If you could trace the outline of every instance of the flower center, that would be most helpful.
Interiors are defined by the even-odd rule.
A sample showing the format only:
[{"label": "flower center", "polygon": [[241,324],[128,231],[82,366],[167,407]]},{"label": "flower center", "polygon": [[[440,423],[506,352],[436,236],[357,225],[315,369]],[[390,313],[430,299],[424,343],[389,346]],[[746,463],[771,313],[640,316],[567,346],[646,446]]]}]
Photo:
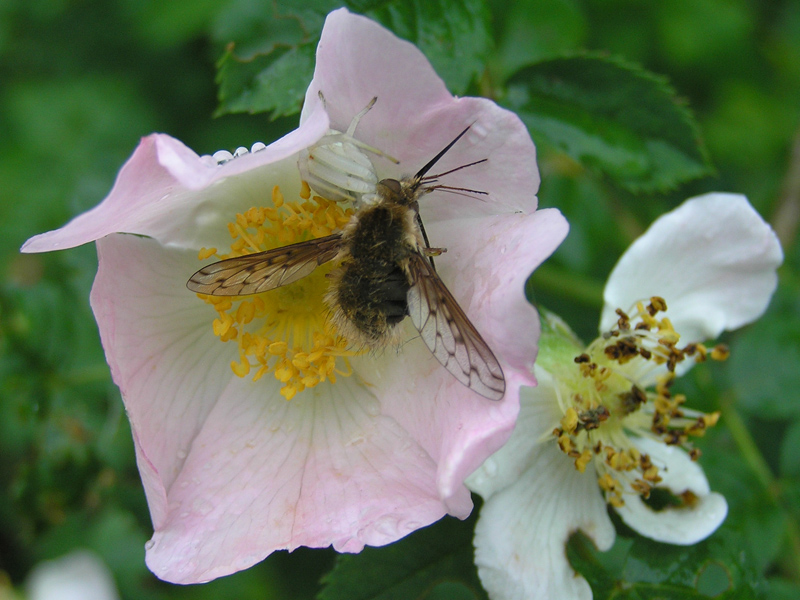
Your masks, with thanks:
[{"label": "flower center", "polygon": [[[680,337],[666,317],[656,318],[668,309],[663,299],[654,296],[646,307],[641,301],[632,309],[633,317],[619,309],[616,327],[591,343],[585,352],[574,358],[574,364],[556,374],[558,398],[564,416],[553,433],[561,450],[574,459],[575,467],[582,473],[593,460],[598,472],[600,485],[605,491],[608,502],[615,506],[623,506],[622,492],[631,490],[645,498],[661,480],[658,467],[636,448],[629,434],[657,439],[669,445],[681,445],[695,461],[701,453],[690,443],[691,437],[702,436],[707,428],[716,424],[720,413],[705,414],[684,408],[685,396],[670,393],[677,365],[686,360],[701,362],[707,359],[724,360],[729,355],[726,347],[718,346],[711,350],[700,344],[678,345]],[[647,383],[655,380],[655,388],[649,391]]]},{"label": "flower center", "polygon": [[[270,371],[282,385],[281,394],[288,400],[307,388],[312,388],[324,381],[336,382],[336,375],[351,375],[348,357],[358,353],[347,350],[348,343],[328,320],[328,309],[323,300],[327,286],[326,273],[332,269],[331,263],[319,267],[311,274],[291,284],[256,295],[234,297],[197,294],[201,299],[213,306],[218,314],[212,325],[214,333],[222,342],[235,343],[238,347],[239,358],[231,363],[231,369],[239,378],[251,374],[254,382]],[[309,186],[303,181],[299,202],[286,202],[278,186],[273,187],[271,207],[252,207],[227,225],[233,240],[229,254],[218,254],[216,248],[202,249],[197,258],[204,260],[216,254],[221,260],[255,253],[331,234],[340,229],[349,221],[353,209],[343,210],[338,204],[318,196],[311,197]]]}]

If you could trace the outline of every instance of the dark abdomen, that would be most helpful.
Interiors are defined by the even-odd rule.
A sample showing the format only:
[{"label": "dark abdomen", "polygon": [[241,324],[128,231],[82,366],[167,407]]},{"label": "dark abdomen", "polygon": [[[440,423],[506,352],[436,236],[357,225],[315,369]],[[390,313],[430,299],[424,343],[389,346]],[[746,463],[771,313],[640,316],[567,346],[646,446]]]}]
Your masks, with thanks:
[{"label": "dark abdomen", "polygon": [[342,313],[365,338],[368,344],[378,344],[390,334],[391,328],[399,323],[408,315],[407,294],[410,286],[403,266],[413,248],[409,247],[405,230],[405,213],[410,209],[400,206],[379,205],[362,211],[356,226],[347,240],[350,254],[341,264],[337,288],[337,304]]}]

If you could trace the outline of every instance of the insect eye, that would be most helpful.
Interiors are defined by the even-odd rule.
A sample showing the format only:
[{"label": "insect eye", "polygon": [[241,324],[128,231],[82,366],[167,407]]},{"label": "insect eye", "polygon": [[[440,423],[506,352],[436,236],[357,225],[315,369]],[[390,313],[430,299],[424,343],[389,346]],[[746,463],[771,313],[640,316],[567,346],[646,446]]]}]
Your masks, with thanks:
[{"label": "insect eye", "polygon": [[394,179],[384,179],[379,182],[379,185],[386,187],[391,194],[400,194],[402,190],[401,184],[398,180]]}]

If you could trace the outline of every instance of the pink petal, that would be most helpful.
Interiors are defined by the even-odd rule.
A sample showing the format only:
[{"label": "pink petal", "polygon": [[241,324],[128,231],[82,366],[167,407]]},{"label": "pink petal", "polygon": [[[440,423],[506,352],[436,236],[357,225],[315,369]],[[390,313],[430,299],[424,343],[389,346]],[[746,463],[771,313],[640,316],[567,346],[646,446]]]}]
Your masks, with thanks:
[{"label": "pink petal", "polygon": [[716,338],[722,331],[735,329],[755,320],[764,312],[777,285],[776,270],[784,258],[777,237],[742,195],[711,193],[688,200],[679,207],[656,220],[644,235],[635,241],[621,258],[610,275],[604,294],[605,304],[601,321],[601,331],[611,328],[618,317],[613,312],[617,307],[627,310],[634,301],[656,295],[664,298],[669,309],[667,315],[685,342],[697,342]]},{"label": "pink petal", "polygon": [[435,463],[395,421],[381,414],[380,402],[353,378],[286,401],[276,393],[268,396],[264,387],[245,380],[233,381],[223,393],[195,440],[186,462],[169,495],[170,511],[168,519],[156,531],[147,555],[148,566],[162,579],[180,583],[206,581],[253,565],[275,550],[332,545],[341,552],[358,552],[366,545],[384,545],[440,518],[446,513],[434,485]]},{"label": "pink petal", "polygon": [[[566,223],[556,211],[534,213],[539,179],[533,144],[519,118],[484,99],[453,99],[419,51],[364,18],[338,10],[329,17],[320,43],[318,68],[301,128],[265,149],[219,166],[165,135],[146,137],[122,170],[110,195],[97,207],[57,231],[29,240],[24,251],[53,250],[97,239],[100,265],[91,297],[106,355],[130,416],[137,458],[156,530],[147,552],[148,565],[162,578],[181,583],[204,581],[250,566],[277,549],[331,545],[343,552],[388,543],[448,512],[464,518],[473,506],[462,480],[509,437],[517,413],[519,387],[535,383],[530,371],[538,335],[536,312],[524,298],[524,282],[531,270],[550,254],[566,233]],[[435,361],[410,326],[409,343],[381,355],[352,359],[355,376],[308,391],[287,403],[268,376],[256,383],[234,377],[229,366],[237,348],[221,344],[210,331],[215,312],[186,290],[185,282],[198,266],[195,250],[202,246],[224,248],[230,242],[226,225],[233,214],[261,204],[277,182],[288,196],[298,190],[297,152],[317,141],[330,125],[315,93],[322,88],[336,127],[343,130],[373,95],[380,101],[359,126],[358,137],[404,160],[404,171],[414,173],[469,124],[470,130],[434,169],[438,172],[484,158],[489,161],[459,171],[443,183],[490,193],[486,195],[446,196],[440,191],[426,196],[423,214],[436,241],[451,253],[442,258],[442,275],[496,352],[506,371],[508,393],[502,402],[491,402],[467,390]],[[384,177],[403,173],[379,162]],[[452,267],[450,255],[470,266]]]},{"label": "pink petal", "polygon": [[374,162],[380,177],[396,178],[414,173],[469,125],[471,129],[433,169],[430,174],[440,173],[477,160],[488,159],[488,163],[465,169],[444,179],[448,185],[488,192],[488,198],[450,197],[430,205],[425,215],[426,224],[435,220],[518,211],[530,212],[535,209],[539,178],[534,147],[526,128],[515,114],[483,98],[456,98],[449,94],[425,57],[418,49],[367,18],[340,9],[328,14],[318,49],[315,75],[306,95],[306,106],[313,107],[319,103],[318,92],[322,91],[326,98],[332,127],[343,131],[373,97],[379,98],[374,108],[359,122],[357,138],[401,160],[399,167],[377,157]]},{"label": "pink petal", "polygon": [[285,183],[296,188],[285,190],[290,193],[300,189],[296,166],[296,156],[299,151],[317,141],[327,130],[328,120],[324,111],[315,111],[301,127],[262,150],[218,166],[210,156],[200,157],[176,139],[163,134],[153,134],[142,139],[134,153],[122,168],[111,192],[98,206],[78,216],[60,229],[35,236],[22,245],[22,252],[42,252],[64,249],[96,240],[113,233],[122,232],[149,236],[163,243],[196,250],[203,246],[225,246],[231,242],[225,226],[232,216],[253,206],[262,205],[276,183]]},{"label": "pink petal", "polygon": [[[435,222],[426,227],[432,246],[443,246],[448,250],[435,261],[443,279],[489,344],[513,368],[529,374],[532,370],[536,356],[539,333],[539,319],[535,310],[525,297],[525,284],[531,273],[555,250],[565,237],[569,227],[566,220],[556,209],[546,209],[530,214],[516,213],[478,219],[459,219],[446,222]],[[442,200],[431,195],[430,200]]]},{"label": "pink petal", "polygon": [[91,302],[106,355],[114,380],[120,388],[132,427],[138,460],[155,528],[163,524],[169,510],[167,495],[191,448],[193,440],[202,427],[219,396],[233,376],[229,364],[236,356],[236,349],[218,342],[211,331],[211,309],[185,288],[185,282],[198,264],[196,253],[189,251],[168,251],[153,240],[129,235],[114,234],[98,240],[99,267],[91,295]]},{"label": "pink petal", "polygon": [[332,545],[340,551],[358,551],[366,544],[382,546],[440,518],[447,512],[436,487],[436,463],[411,435],[382,410],[380,402],[354,377],[315,389],[287,402],[278,393],[278,384],[267,377],[256,383],[234,377],[229,366],[235,350],[217,342],[209,328],[215,313],[184,288],[184,280],[196,265],[196,256],[184,251],[166,250],[151,239],[125,235],[112,235],[98,241],[100,266],[91,298],[112,373],[121,390],[132,425],[138,458],[156,532],[148,547],[147,564],[162,579],[184,583],[204,581],[248,567],[278,549]]}]

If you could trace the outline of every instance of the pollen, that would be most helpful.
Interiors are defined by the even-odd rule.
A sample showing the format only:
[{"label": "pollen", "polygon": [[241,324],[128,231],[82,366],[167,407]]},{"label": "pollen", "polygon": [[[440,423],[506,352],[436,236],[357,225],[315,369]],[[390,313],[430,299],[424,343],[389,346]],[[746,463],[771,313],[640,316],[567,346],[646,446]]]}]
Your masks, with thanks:
[{"label": "pollen", "polygon": [[[326,382],[335,383],[338,376],[348,376],[352,373],[348,359],[358,353],[348,350],[348,341],[339,335],[328,319],[328,309],[323,300],[327,286],[326,274],[332,265],[322,265],[310,275],[290,284],[256,295],[234,297],[197,294],[217,312],[210,327],[221,342],[234,344],[238,349],[237,358],[231,362],[231,371],[240,378],[250,377],[256,382],[269,373],[281,384],[281,393],[288,401],[305,390]],[[204,260],[216,255],[219,260],[251,254],[331,234],[343,228],[349,221],[353,211],[319,196],[312,196],[308,185],[303,182],[296,200],[288,200],[278,186],[273,187],[270,206],[253,207],[235,216],[228,226],[232,240],[229,254],[219,254],[215,248],[202,248],[197,257]]]},{"label": "pollen", "polygon": [[701,436],[719,420],[719,412],[707,414],[687,409],[685,395],[672,392],[677,366],[685,361],[725,360],[730,353],[725,345],[708,348],[698,343],[682,345],[680,336],[666,316],[667,304],[661,297],[653,297],[646,301],[638,302],[628,310],[617,309],[616,326],[595,340],[570,363],[565,363],[553,373],[558,384],[558,400],[562,416],[552,432],[561,451],[572,459],[575,469],[582,473],[593,463],[608,503],[616,507],[623,506],[626,493],[648,498],[652,489],[662,482],[661,464],[654,464],[649,456],[638,451],[636,438],[657,439],[667,445],[681,446],[694,461],[701,453],[692,444],[692,439]]}]

